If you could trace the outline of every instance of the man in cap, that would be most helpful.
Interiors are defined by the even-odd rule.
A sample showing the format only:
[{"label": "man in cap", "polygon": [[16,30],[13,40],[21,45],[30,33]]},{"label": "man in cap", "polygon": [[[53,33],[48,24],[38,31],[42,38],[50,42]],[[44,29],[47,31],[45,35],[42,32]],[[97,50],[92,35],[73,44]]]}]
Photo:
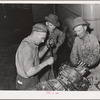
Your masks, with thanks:
[{"label": "man in cap", "polygon": [[78,62],[81,62],[80,65],[83,63],[88,65],[88,69],[89,68],[92,74],[92,69],[94,72],[94,68],[98,63],[100,58],[99,51],[100,51],[99,44],[97,38],[93,35],[88,33],[87,28],[89,24],[81,17],[78,17],[74,19],[73,22],[72,28],[75,32],[77,36],[74,41],[73,47],[70,55],[70,60],[73,66],[77,66]]},{"label": "man in cap", "polygon": [[17,75],[18,73],[16,80],[16,89],[23,90],[27,90],[27,89],[32,87],[36,85],[39,81],[38,74],[40,71],[41,70],[48,65],[54,64],[53,63],[53,57],[49,57],[48,59],[43,62],[40,63],[40,60],[41,58],[45,53],[48,49],[48,47],[46,46],[40,51],[38,51],[38,47],[40,43],[44,42],[45,39],[47,34],[47,29],[45,25],[38,23],[33,26],[31,34],[29,36],[22,40],[21,44],[20,44],[16,53],[16,61]]},{"label": "man in cap", "polygon": [[[45,17],[46,23],[46,24],[48,31],[49,34],[47,38],[47,44],[49,48],[51,45],[53,55],[56,62],[57,58],[57,52],[59,48],[63,43],[65,39],[65,33],[64,33],[57,28],[58,27],[60,26],[60,22],[59,24],[57,15],[53,14],[49,14],[49,15]],[[52,79],[56,76],[52,75],[52,73],[50,71],[50,66],[47,68],[43,69],[41,76],[40,74],[40,79],[41,81],[45,81],[51,79]],[[42,58],[43,61],[49,58],[50,57],[51,57],[50,49],[49,49],[43,59]],[[42,47],[43,49],[43,46]]]}]

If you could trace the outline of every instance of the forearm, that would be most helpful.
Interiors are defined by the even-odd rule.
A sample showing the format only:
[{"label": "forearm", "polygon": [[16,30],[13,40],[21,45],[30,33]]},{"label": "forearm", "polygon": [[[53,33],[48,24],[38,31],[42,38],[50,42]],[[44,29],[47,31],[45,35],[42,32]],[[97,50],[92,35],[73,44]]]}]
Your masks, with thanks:
[{"label": "forearm", "polygon": [[78,53],[77,55],[77,50],[74,44],[74,48],[73,46],[70,56],[70,61],[73,66],[76,66],[79,60]]},{"label": "forearm", "polygon": [[59,49],[58,45],[55,46],[57,47],[53,49],[53,53],[57,53],[58,49]]},{"label": "forearm", "polygon": [[93,56],[95,55],[92,55],[88,56],[85,62],[87,63],[89,67],[90,67],[98,63],[99,59],[99,56],[98,55],[96,56],[97,55]]},{"label": "forearm", "polygon": [[48,48],[46,45],[39,53],[39,58],[43,57],[46,52],[47,52]]},{"label": "forearm", "polygon": [[77,59],[75,58],[70,58],[70,62],[72,66],[77,66]]},{"label": "forearm", "polygon": [[87,59],[87,64],[89,64],[89,67],[92,67],[98,63],[99,63],[100,57],[100,47],[97,39],[95,37],[93,40],[92,46],[92,50],[87,57],[86,61]]},{"label": "forearm", "polygon": [[30,77],[36,74],[41,70],[48,65],[46,62],[46,61],[42,63],[37,66],[34,66],[29,69],[27,73],[27,76]]},{"label": "forearm", "polygon": [[57,42],[56,47],[54,51],[57,52],[59,48],[63,43],[64,42],[64,38],[59,38],[58,40],[58,44]]},{"label": "forearm", "polygon": [[56,47],[58,48],[63,44],[64,40],[59,39],[57,44]]}]

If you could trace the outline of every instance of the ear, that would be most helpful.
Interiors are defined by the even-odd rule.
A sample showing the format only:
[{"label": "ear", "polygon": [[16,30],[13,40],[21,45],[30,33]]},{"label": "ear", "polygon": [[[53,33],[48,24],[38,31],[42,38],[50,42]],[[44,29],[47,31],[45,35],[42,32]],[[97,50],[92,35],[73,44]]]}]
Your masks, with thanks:
[{"label": "ear", "polygon": [[84,26],[84,29],[87,30],[87,26]]},{"label": "ear", "polygon": [[46,26],[48,26],[48,22],[46,22]]}]

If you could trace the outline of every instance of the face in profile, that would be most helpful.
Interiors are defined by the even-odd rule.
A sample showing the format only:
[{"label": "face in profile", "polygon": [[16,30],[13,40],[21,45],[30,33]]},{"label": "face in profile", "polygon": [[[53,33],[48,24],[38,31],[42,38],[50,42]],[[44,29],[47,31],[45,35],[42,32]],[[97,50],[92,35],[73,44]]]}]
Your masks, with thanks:
[{"label": "face in profile", "polygon": [[75,27],[74,30],[79,38],[82,38],[80,39],[84,38],[84,37],[86,33],[86,26],[78,25],[80,26]]},{"label": "face in profile", "polygon": [[40,43],[43,43],[46,37],[46,32],[38,32],[36,35],[36,42],[38,46]]},{"label": "face in profile", "polygon": [[54,32],[52,31],[56,28],[55,27],[52,23],[48,22],[46,22],[46,24],[48,28],[49,31],[52,32]]}]

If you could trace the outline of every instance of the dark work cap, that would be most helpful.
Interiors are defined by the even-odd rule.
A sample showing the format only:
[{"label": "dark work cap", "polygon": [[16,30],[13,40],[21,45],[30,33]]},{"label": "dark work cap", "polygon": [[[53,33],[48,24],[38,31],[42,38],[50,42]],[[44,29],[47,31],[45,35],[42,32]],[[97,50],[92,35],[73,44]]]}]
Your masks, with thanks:
[{"label": "dark work cap", "polygon": [[47,32],[47,28],[44,24],[39,23],[37,24],[36,24],[32,27],[32,31],[43,32]]}]

